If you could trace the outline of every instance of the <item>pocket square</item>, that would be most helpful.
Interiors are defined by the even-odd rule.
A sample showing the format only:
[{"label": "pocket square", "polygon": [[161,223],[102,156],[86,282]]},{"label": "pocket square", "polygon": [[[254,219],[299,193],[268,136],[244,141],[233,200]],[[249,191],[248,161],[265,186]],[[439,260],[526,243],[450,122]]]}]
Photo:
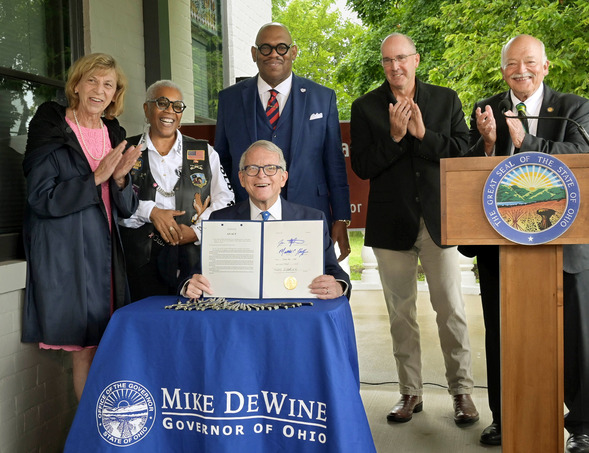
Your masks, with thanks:
[{"label": "pocket square", "polygon": [[314,113],[310,116],[309,120],[313,120],[323,118],[323,114],[321,113]]}]

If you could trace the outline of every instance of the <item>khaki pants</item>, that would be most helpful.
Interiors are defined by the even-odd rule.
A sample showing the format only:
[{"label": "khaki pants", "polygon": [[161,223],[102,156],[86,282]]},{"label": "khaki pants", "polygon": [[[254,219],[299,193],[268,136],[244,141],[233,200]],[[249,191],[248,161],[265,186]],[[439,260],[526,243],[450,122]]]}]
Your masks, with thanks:
[{"label": "khaki pants", "polygon": [[440,248],[432,240],[422,219],[417,240],[411,250],[401,251],[374,248],[390,320],[390,327],[399,379],[400,394],[421,396],[423,392],[420,335],[416,317],[417,279],[418,258],[420,260],[428,283],[431,304],[435,312],[441,347],[443,353],[449,390],[450,395],[473,393],[473,382],[471,368],[471,353],[462,294],[458,252],[456,247]]}]

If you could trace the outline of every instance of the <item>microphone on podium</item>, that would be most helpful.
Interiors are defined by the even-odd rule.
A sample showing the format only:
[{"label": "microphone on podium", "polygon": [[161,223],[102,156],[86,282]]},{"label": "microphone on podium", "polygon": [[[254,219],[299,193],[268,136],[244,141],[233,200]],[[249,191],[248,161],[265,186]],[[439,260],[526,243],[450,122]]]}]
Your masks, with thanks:
[{"label": "microphone on podium", "polygon": [[[579,132],[583,137],[589,147],[589,136],[583,126],[576,121],[572,119],[567,117],[553,116],[526,116],[527,119],[540,119],[568,121],[574,124],[577,128]],[[518,118],[505,115],[505,111],[511,110],[511,103],[508,99],[504,99],[500,102],[498,107],[504,117],[509,118]]]}]

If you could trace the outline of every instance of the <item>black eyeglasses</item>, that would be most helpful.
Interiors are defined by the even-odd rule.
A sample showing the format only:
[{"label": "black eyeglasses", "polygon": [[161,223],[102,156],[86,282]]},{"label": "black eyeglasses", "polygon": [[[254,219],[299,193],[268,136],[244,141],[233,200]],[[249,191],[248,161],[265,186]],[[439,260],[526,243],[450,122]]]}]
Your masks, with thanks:
[{"label": "black eyeglasses", "polygon": [[272,176],[276,175],[279,170],[283,170],[282,166],[276,165],[266,165],[262,166],[254,165],[248,165],[241,169],[249,176],[253,177],[259,174],[261,168],[266,176]]},{"label": "black eyeglasses", "polygon": [[284,43],[280,43],[275,46],[272,46],[268,44],[263,44],[257,46],[258,51],[264,56],[269,56],[275,49],[278,55],[283,56],[288,52],[292,45],[288,45]]},{"label": "black eyeglasses", "polygon": [[167,109],[171,103],[172,108],[175,113],[181,113],[185,110],[186,106],[183,101],[178,100],[176,101],[171,101],[166,97],[162,96],[154,100],[148,100],[147,103],[155,103],[158,109],[163,111]]}]

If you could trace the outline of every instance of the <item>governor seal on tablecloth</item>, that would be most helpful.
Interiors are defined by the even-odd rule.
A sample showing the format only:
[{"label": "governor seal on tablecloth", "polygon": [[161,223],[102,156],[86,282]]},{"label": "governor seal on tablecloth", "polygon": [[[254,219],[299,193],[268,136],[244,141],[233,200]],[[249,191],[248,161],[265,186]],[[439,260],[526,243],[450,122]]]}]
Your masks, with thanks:
[{"label": "governor seal on tablecloth", "polygon": [[500,235],[513,242],[524,245],[538,245],[552,241],[564,233],[572,224],[577,215],[580,201],[580,191],[575,177],[570,169],[553,155],[536,152],[525,152],[516,154],[502,161],[490,174],[483,189],[483,205],[486,216],[491,225]]},{"label": "governor seal on tablecloth", "polygon": [[96,411],[97,427],[101,437],[109,444],[122,447],[132,445],[140,441],[149,433],[155,421],[156,415],[154,400],[150,392],[142,385],[132,381],[117,381],[106,387],[98,398]]}]

